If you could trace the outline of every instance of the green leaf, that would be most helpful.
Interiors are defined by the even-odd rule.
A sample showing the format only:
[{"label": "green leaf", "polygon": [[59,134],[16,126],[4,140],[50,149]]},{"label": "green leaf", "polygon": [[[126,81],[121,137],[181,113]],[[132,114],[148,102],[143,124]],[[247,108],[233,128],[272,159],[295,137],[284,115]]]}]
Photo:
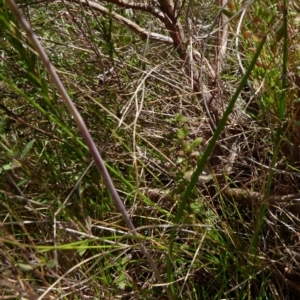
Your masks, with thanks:
[{"label": "green leaf", "polygon": [[50,269],[54,268],[57,264],[57,261],[53,259],[51,260],[49,260],[46,265],[47,268]]},{"label": "green leaf", "polygon": [[132,255],[128,254],[130,255],[126,255],[126,256],[122,258],[121,263],[122,266],[126,265],[131,259],[132,257]]},{"label": "green leaf", "polygon": [[183,179],[190,180],[191,177],[194,171],[192,168],[191,170],[189,170],[185,172],[183,177],[185,178]]},{"label": "green leaf", "polygon": [[186,152],[190,152],[192,149],[192,144],[187,142],[185,145],[185,150]]},{"label": "green leaf", "polygon": [[30,142],[28,142],[23,151],[21,155],[21,159],[24,159],[28,153],[31,149],[35,141],[35,139],[31,140]]},{"label": "green leaf", "polygon": [[122,273],[121,273],[116,280],[116,282],[119,288],[123,290],[124,289],[125,289],[127,281],[126,283],[126,276]]},{"label": "green leaf", "polygon": [[15,160],[14,159],[13,163],[10,163],[2,166],[2,169],[5,171],[11,170],[16,168],[21,167],[21,163]]},{"label": "green leaf", "polygon": [[198,137],[200,138],[196,138],[193,142],[192,144],[193,148],[198,147],[202,142],[202,138]]},{"label": "green leaf", "polygon": [[179,122],[180,121],[181,123],[185,123],[188,122],[188,118],[184,116],[180,116]]},{"label": "green leaf", "polygon": [[28,264],[22,263],[18,263],[15,265],[23,271],[28,272],[34,270],[34,266]]},{"label": "green leaf", "polygon": [[183,128],[178,130],[177,135],[178,139],[183,140],[186,138],[186,133],[184,129]]},{"label": "green leaf", "polygon": [[86,251],[87,250],[89,245],[89,241],[85,241],[87,242],[82,243],[80,248],[79,248],[78,252],[80,256],[83,256]]},{"label": "green leaf", "polygon": [[187,159],[183,157],[178,157],[176,161],[176,163],[177,165],[182,163]]},{"label": "green leaf", "polygon": [[21,181],[16,185],[19,187],[23,186],[24,184],[28,183],[29,180],[27,179],[25,179]]},{"label": "green leaf", "polygon": [[201,210],[201,205],[198,204],[200,203],[192,203],[191,202],[190,207],[195,214],[200,214]]}]

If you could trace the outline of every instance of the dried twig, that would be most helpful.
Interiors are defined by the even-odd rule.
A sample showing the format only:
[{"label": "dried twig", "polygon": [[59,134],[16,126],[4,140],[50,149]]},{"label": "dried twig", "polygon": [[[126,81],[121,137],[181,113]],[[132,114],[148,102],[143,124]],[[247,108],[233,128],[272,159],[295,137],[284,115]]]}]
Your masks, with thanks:
[{"label": "dried twig", "polygon": [[[216,40],[216,55],[215,59],[216,65],[216,73],[217,73],[219,77],[222,70],[223,61],[226,53],[227,46],[228,26],[228,18],[223,13],[219,16],[219,20],[218,24],[219,30],[217,33]],[[225,0],[216,0],[216,4],[221,7],[222,10],[227,5],[227,1]]]},{"label": "dried twig", "polygon": [[[107,17],[109,16],[119,23],[124,25],[134,32],[142,38],[147,39],[163,42],[170,44],[174,41],[169,37],[156,33],[148,31],[130,20],[114,12],[109,11],[108,9],[97,3],[91,1],[81,0],[72,0],[71,2],[77,3],[81,3],[81,4],[96,10],[102,14]],[[108,1],[114,3],[121,5],[127,8],[133,8],[143,10],[153,14],[157,17],[162,18],[162,15],[157,13],[154,14],[155,11],[151,10],[151,6],[146,6],[130,3],[125,3],[125,1],[114,1]]]}]

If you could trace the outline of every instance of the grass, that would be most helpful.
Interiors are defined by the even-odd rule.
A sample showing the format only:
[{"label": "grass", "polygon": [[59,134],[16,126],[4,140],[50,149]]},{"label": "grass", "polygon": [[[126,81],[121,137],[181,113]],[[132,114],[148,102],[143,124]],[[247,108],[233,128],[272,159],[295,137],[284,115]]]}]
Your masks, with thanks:
[{"label": "grass", "polygon": [[[297,299],[299,292],[298,234],[299,230],[299,157],[298,122],[299,78],[297,66],[299,61],[298,19],[295,6],[277,2],[253,3],[246,7],[234,0],[223,11],[229,21],[227,48],[221,73],[213,79],[208,67],[215,67],[215,50],[218,44],[215,34],[218,25],[211,28],[218,10],[215,4],[195,3],[194,11],[185,4],[178,17],[187,38],[191,32],[200,39],[193,41],[193,48],[205,56],[206,60],[194,61],[198,68],[192,69],[182,58],[189,45],[182,49],[166,43],[141,38],[113,18],[113,12],[129,18],[124,8],[112,4],[104,6],[111,11],[106,17],[80,3],[64,2],[22,4],[21,9],[39,38],[67,91],[86,123],[138,234],[134,238],[114,203],[114,199],[92,160],[90,152],[62,98],[33,47],[26,39],[23,30],[3,1],[0,5],[1,28],[0,93],[0,214],[0,292],[3,299],[198,299]],[[134,14],[130,20],[151,31],[168,36],[171,29],[148,12],[133,10]],[[197,73],[201,67],[203,72],[200,78],[212,95],[209,116],[203,101],[203,93],[197,92]],[[164,284],[158,282],[151,265],[140,249],[141,241],[147,249],[159,272]],[[203,17],[199,15],[200,7],[209,12]],[[187,19],[193,15],[197,17],[189,26]]]}]

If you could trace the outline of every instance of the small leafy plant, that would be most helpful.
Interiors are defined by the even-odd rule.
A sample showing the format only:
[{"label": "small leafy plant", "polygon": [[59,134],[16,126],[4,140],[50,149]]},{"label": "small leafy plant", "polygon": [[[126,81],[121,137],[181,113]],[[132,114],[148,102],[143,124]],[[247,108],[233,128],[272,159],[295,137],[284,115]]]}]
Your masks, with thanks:
[{"label": "small leafy plant", "polygon": [[171,121],[178,129],[174,138],[174,142],[176,146],[170,149],[170,152],[175,152],[177,157],[176,162],[176,181],[175,179],[176,185],[175,193],[181,194],[185,189],[194,171],[198,161],[201,157],[201,152],[200,146],[202,142],[202,138],[201,137],[191,140],[189,136],[188,118],[177,113]]}]

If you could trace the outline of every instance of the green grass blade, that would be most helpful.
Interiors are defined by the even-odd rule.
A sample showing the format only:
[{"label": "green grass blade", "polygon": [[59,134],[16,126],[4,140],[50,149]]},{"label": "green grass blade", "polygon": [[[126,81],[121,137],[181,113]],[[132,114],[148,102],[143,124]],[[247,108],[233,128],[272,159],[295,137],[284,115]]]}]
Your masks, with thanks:
[{"label": "green grass blade", "polygon": [[287,78],[287,72],[288,52],[288,20],[287,9],[288,9],[286,0],[284,0],[283,3],[284,7],[283,16],[283,38],[284,36],[283,43],[283,54],[282,61],[283,59],[282,72],[282,91],[281,96],[279,100],[278,110],[280,122],[284,119],[286,107],[286,103],[285,102],[286,98]]}]

